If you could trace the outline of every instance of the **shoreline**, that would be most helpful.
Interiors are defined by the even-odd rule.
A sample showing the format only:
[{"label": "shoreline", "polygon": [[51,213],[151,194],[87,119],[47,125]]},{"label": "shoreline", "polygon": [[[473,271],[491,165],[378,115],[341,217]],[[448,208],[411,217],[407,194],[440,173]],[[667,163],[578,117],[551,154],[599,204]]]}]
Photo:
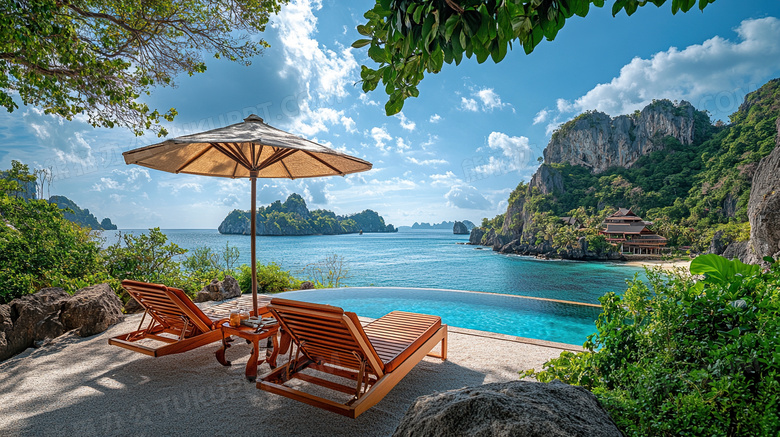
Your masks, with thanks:
[{"label": "shoreline", "polygon": [[626,261],[622,264],[629,266],[636,267],[659,268],[666,271],[672,272],[679,268],[682,268],[689,272],[690,265],[692,260],[672,260],[674,261],[666,260],[635,260],[631,261]]}]

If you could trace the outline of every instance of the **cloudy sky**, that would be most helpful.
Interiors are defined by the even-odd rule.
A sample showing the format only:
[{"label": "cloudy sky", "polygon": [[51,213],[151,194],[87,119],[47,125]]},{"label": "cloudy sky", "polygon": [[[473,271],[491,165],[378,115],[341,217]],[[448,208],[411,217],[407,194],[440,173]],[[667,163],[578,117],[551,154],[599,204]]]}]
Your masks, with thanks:
[{"label": "cloudy sky", "polygon": [[[403,114],[386,118],[383,108],[386,98],[381,89],[364,95],[357,84],[361,64],[373,65],[363,50],[349,47],[359,36],[355,29],[373,1],[292,0],[273,21],[264,37],[273,45],[249,67],[211,59],[206,74],[179,78],[177,88],[156,89],[147,103],[161,111],[174,106],[180,114],[168,129],[173,137],[232,124],[255,112],[273,125],[373,162],[373,171],[352,176],[293,181],[265,180],[259,182],[259,203],[266,204],[295,192],[304,196],[310,208],[328,208],[342,215],[373,208],[395,225],[491,217],[504,210],[509,192],[521,181],[529,180],[555,127],[585,110],[596,109],[615,115],[629,113],[658,98],[691,101],[697,108],[709,110],[714,120],[725,119],[737,109],[745,94],[780,75],[780,1],[720,0],[704,10],[671,16],[670,6],[641,8],[633,17],[611,17],[610,8],[592,9],[589,17],[571,19],[553,42],[543,41],[529,57],[515,49],[499,65],[466,60],[459,67],[446,65],[440,74],[427,76],[421,85],[419,98],[407,100]],[[94,129],[80,121],[67,122],[41,113],[37,108],[23,107],[11,114],[0,112],[0,169],[8,168],[14,158],[35,167],[54,167],[55,179],[50,193],[67,196],[99,217],[110,217],[121,228],[216,228],[230,210],[249,208],[249,180],[231,180],[164,173],[124,164],[121,152],[160,141],[155,136],[135,137],[126,130]]]}]

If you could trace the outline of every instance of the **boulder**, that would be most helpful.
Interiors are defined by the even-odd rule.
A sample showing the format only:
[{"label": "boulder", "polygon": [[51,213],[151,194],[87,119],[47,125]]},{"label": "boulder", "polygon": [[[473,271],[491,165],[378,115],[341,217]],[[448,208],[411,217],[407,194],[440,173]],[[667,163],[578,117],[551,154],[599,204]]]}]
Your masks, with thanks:
[{"label": "boulder", "polygon": [[302,290],[314,289],[315,287],[315,286],[312,282],[308,281],[302,282],[299,289]]},{"label": "boulder", "polygon": [[228,274],[222,282],[215,279],[198,293],[195,300],[196,302],[215,301],[220,301],[240,296],[241,292],[239,285],[236,279],[229,275]]},{"label": "boulder", "polygon": [[731,244],[726,248],[722,254],[722,256],[728,259],[738,259],[747,262],[751,262],[748,260],[750,251],[749,241],[742,241],[740,242],[735,242]]},{"label": "boulder", "polygon": [[70,330],[77,330],[81,336],[93,335],[103,331],[111,324],[115,323],[121,319],[121,303],[107,283],[79,290],[73,297],[61,288],[45,288],[34,294],[24,296],[13,300],[7,305],[0,305],[0,362],[30,347],[39,347],[49,339],[53,339]]},{"label": "boulder", "polygon": [[469,230],[468,229],[464,223],[457,220],[454,224],[453,229],[453,234],[463,235],[468,234],[469,234]]},{"label": "boulder", "polygon": [[102,283],[81,289],[72,296],[64,301],[59,318],[66,330],[75,329],[77,334],[83,337],[94,335],[104,331],[110,326],[122,320],[122,303],[108,284]]},{"label": "boulder", "polygon": [[601,437],[622,437],[622,434],[593,394],[581,387],[571,386],[558,381],[550,383],[542,383],[523,381],[514,381],[506,383],[494,383],[476,387],[471,387],[419,397],[408,410],[394,433],[393,437],[412,436],[444,437],[449,436],[492,437],[513,436],[536,437],[567,436]]}]

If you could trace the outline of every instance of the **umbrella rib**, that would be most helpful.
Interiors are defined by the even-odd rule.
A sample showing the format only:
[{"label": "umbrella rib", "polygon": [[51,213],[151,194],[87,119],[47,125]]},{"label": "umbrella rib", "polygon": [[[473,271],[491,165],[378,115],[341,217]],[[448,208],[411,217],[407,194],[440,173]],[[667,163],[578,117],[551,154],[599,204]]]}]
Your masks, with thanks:
[{"label": "umbrella rib", "polygon": [[289,156],[298,151],[297,149],[287,149],[281,148],[276,151],[265,161],[259,165],[259,169],[264,169]]},{"label": "umbrella rib", "polygon": [[242,158],[242,162],[246,165],[251,167],[252,166],[250,161],[243,152],[238,144],[239,143],[225,143],[226,147],[234,153],[236,157]]},{"label": "umbrella rib", "polygon": [[287,173],[288,174],[290,179],[295,179],[288,168],[284,162],[285,161],[280,161],[280,162],[284,169]]},{"label": "umbrella rib", "polygon": [[238,157],[232,154],[232,150],[227,149],[218,143],[211,143],[214,148],[219,151],[224,155],[233,160],[244,167],[248,170],[252,170],[242,161],[241,157]]},{"label": "umbrella rib", "polygon": [[339,170],[323,160],[312,153],[307,151],[304,151],[307,155],[321,163],[340,175],[344,177],[345,173]]},{"label": "umbrella rib", "polygon": [[179,173],[194,162],[200,158],[207,152],[213,148],[213,145],[210,144],[210,145],[190,159],[181,166],[180,167],[176,169],[175,173]]}]

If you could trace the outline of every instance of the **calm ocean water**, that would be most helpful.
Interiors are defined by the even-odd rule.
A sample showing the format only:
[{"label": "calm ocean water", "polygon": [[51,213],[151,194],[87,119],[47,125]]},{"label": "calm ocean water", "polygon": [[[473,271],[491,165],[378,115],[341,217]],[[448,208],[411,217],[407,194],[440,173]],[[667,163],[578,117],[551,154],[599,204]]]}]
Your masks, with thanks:
[{"label": "calm ocean water", "polygon": [[[598,304],[598,298],[608,291],[623,292],[626,287],[625,281],[638,273],[644,278],[643,270],[615,263],[594,263],[563,261],[546,261],[525,257],[498,254],[487,248],[481,250],[463,243],[468,241],[468,235],[454,235],[449,230],[414,230],[389,234],[356,234],[331,236],[275,237],[257,237],[258,263],[276,262],[300,278],[307,264],[318,262],[333,253],[343,257],[350,276],[344,283],[349,286],[414,287],[478,291],[548,298]],[[186,249],[207,245],[219,251],[227,242],[240,250],[240,263],[250,263],[250,236],[222,235],[215,230],[163,230],[169,240]],[[116,231],[105,231],[106,244],[116,242]],[[140,233],[147,230],[123,230],[122,232]]]}]

